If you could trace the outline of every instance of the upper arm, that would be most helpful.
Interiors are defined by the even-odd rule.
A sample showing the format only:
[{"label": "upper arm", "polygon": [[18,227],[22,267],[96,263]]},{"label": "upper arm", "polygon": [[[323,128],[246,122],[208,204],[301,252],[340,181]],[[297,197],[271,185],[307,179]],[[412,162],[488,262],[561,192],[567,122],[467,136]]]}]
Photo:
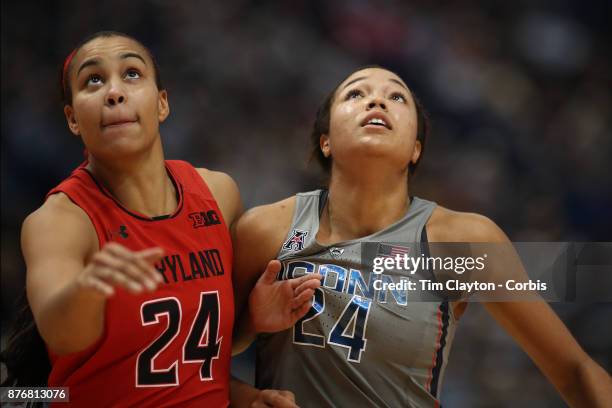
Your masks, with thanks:
[{"label": "upper arm", "polygon": [[[507,301],[508,296],[501,302],[483,302],[483,306],[490,314],[524,350],[557,388],[562,389],[567,387],[577,367],[585,361],[588,357],[562,322],[547,304],[536,293],[537,301],[526,301],[527,295],[510,295],[519,301]],[[453,242],[492,243],[481,246],[489,252],[487,260],[488,272],[485,281],[496,281],[511,279],[523,281],[529,280],[519,257],[507,236],[495,223],[488,218],[477,214],[458,213],[445,210],[434,230],[441,228],[445,225],[448,227],[439,241]],[[529,298],[534,299],[533,293]]]},{"label": "upper arm", "polygon": [[22,249],[27,268],[26,281],[28,299],[33,313],[36,318],[48,301],[71,281],[77,274],[81,272],[89,256],[97,249],[98,243],[94,227],[85,212],[75,205],[64,194],[57,194],[52,196],[37,210],[26,218],[22,227],[21,241]]},{"label": "upper arm", "polygon": [[549,379],[558,389],[564,389],[571,385],[572,379],[576,372],[577,368],[589,358],[576,341],[560,319],[545,302],[519,302],[486,302],[482,304],[488,312],[522,348]]},{"label": "upper arm", "polygon": [[[506,297],[515,297],[518,301],[484,302],[483,305],[487,311],[521,347],[556,387],[561,390],[565,389],[571,385],[578,368],[582,364],[589,358],[563,323],[546,302],[541,299],[538,293],[528,291],[524,292],[517,292],[513,296],[506,291]],[[496,224],[489,220],[481,230],[483,241],[501,243],[496,250],[499,260],[494,272],[496,277],[504,281],[511,279],[517,281],[528,281],[529,277],[523,266],[519,256],[508,238]]]},{"label": "upper arm", "polygon": [[243,214],[235,224],[232,230],[232,236],[234,252],[234,286],[236,305],[236,312],[240,313],[251,290],[259,277],[266,267],[268,262],[276,257],[289,228],[292,218],[295,198],[290,198],[280,202],[251,209]]},{"label": "upper arm", "polygon": [[243,212],[243,206],[238,187],[234,180],[226,173],[214,171],[202,168],[197,168],[198,172],[208,186],[220,209],[224,220],[229,228]]}]

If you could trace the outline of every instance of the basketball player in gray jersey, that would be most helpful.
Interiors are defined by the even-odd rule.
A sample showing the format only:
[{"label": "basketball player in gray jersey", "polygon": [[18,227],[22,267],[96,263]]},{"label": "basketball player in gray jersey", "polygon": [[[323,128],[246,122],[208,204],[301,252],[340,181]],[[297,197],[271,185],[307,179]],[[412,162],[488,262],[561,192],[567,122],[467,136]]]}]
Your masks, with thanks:
[{"label": "basketball player in gray jersey", "polygon": [[[427,131],[426,121],[419,104],[401,78],[388,70],[376,67],[358,70],[345,79],[329,96],[318,111],[313,133],[313,140],[319,161],[331,172],[328,189],[299,194],[279,202],[252,209],[239,220],[234,230],[236,285],[239,292],[248,293],[258,279],[288,279],[310,273],[318,273],[323,277],[321,287],[315,290],[310,311],[286,330],[272,334],[260,334],[257,347],[257,387],[291,389],[301,407],[438,407],[444,370],[458,319],[466,303],[442,301],[436,302],[409,302],[401,292],[372,290],[371,265],[361,264],[361,242],[508,242],[506,235],[488,218],[476,214],[455,212],[409,194],[409,178],[422,155]],[[486,302],[484,307],[524,349],[571,406],[603,406],[612,400],[612,382],[608,373],[589,358],[545,302]],[[250,312],[261,314],[269,302],[260,302],[255,290],[249,300]],[[263,322],[248,329],[259,333],[268,331]]]},{"label": "basketball player in gray jersey", "polygon": [[[405,216],[385,229],[365,237],[327,245],[319,243],[311,232],[319,230],[319,210],[325,207],[326,191],[297,194],[292,224],[278,256],[282,264],[282,278],[318,271],[325,278],[316,292],[312,311],[297,322],[293,328],[280,333],[260,335],[257,345],[258,355],[257,384],[290,384],[305,399],[297,401],[303,406],[353,406],[352,401],[360,401],[360,406],[434,406],[455,329],[455,320],[446,302],[408,302],[406,291],[374,290],[374,279],[392,278],[397,283],[399,278],[387,272],[378,276],[371,273],[371,264],[362,263],[361,243],[371,241],[394,242],[418,242],[425,233],[425,225],[435,207],[434,203],[414,197]],[[333,380],[326,379],[340,367],[340,375],[333,375]],[[299,367],[310,367],[311,373],[307,374]],[[310,392],[315,386],[321,389],[319,393]],[[311,377],[319,381],[303,381]]]}]

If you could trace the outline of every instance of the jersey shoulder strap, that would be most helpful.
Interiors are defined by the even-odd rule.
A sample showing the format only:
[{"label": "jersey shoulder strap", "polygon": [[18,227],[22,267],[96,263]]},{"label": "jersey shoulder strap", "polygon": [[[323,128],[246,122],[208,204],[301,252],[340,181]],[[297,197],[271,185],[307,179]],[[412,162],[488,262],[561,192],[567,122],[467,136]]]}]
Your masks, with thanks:
[{"label": "jersey shoulder strap", "polygon": [[295,206],[291,225],[278,255],[279,259],[284,257],[293,256],[316,243],[315,237],[318,230],[320,209],[323,208],[327,190],[320,189],[307,192],[303,192],[296,194]]},{"label": "jersey shoulder strap", "polygon": [[180,183],[186,194],[195,194],[206,200],[215,200],[208,186],[196,168],[186,161],[176,160],[167,160],[166,163],[167,167],[174,177],[175,179],[180,180]]}]

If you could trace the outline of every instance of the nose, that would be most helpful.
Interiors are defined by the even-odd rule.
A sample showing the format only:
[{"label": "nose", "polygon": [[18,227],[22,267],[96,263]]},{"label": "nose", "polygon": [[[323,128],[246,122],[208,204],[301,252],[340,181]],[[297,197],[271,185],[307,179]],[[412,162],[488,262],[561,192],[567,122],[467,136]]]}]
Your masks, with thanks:
[{"label": "nose", "polygon": [[109,106],[113,106],[125,103],[127,96],[124,91],[123,87],[115,83],[112,83],[110,88],[106,96],[106,104]]},{"label": "nose", "polygon": [[373,97],[369,102],[367,106],[367,110],[370,110],[375,108],[378,107],[384,111],[388,111],[386,105],[383,100],[377,97]]}]

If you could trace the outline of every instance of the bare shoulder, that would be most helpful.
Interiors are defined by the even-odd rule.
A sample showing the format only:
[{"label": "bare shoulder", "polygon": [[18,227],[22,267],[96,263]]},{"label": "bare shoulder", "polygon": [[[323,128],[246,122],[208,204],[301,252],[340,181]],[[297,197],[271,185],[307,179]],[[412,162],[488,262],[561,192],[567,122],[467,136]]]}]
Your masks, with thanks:
[{"label": "bare shoulder", "polygon": [[49,197],[39,208],[25,218],[23,225],[23,230],[40,230],[39,233],[47,230],[59,232],[58,229],[64,230],[67,225],[72,229],[76,228],[80,232],[91,231],[95,231],[91,222],[85,211],[72,202],[64,193],[57,193]]},{"label": "bare shoulder", "polygon": [[268,242],[273,246],[279,245],[284,239],[291,224],[296,200],[294,196],[277,202],[265,205],[255,207],[245,212],[236,224],[234,233],[237,239],[251,243],[262,242],[260,243]]},{"label": "bare shoulder", "polygon": [[24,221],[22,227],[21,241],[26,261],[34,255],[38,254],[53,255],[52,251],[60,249],[69,251],[76,255],[82,255],[86,257],[98,249],[98,239],[93,225],[87,214],[63,193],[58,193],[49,197],[42,206],[28,216]]},{"label": "bare shoulder", "polygon": [[460,212],[451,210],[441,206],[437,206],[427,224],[427,232],[429,241],[434,242],[506,242],[508,239],[506,235],[490,218],[476,213]]},{"label": "bare shoulder", "polygon": [[196,168],[197,171],[207,184],[211,190],[221,188],[233,188],[238,190],[237,186],[233,178],[226,173],[218,171],[211,170],[206,168]]},{"label": "bare shoulder", "polygon": [[220,208],[223,214],[224,219],[228,225],[232,224],[242,212],[242,203],[238,187],[236,183],[232,177],[225,173],[204,168],[196,168],[198,172],[207,185]]},{"label": "bare shoulder", "polygon": [[232,227],[232,236],[234,255],[234,276],[233,280],[235,289],[236,310],[241,310],[251,290],[269,262],[277,256],[292,221],[295,204],[295,196],[273,203],[255,207],[245,212]]}]

